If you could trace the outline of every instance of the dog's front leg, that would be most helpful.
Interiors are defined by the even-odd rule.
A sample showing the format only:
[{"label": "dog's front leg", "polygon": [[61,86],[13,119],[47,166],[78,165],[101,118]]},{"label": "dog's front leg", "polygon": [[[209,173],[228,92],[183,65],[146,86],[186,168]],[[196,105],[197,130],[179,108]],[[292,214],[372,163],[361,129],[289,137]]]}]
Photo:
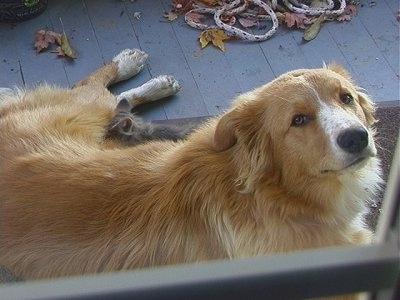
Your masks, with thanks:
[{"label": "dog's front leg", "polygon": [[133,108],[141,104],[148,102],[154,101],[176,94],[180,90],[180,86],[177,80],[173,76],[167,75],[162,75],[157,77],[150,80],[141,86],[129,90],[122,93],[117,96],[117,100],[120,101],[125,98]]},{"label": "dog's front leg", "polygon": [[109,62],[105,65],[96,70],[75,84],[73,88],[86,85],[99,85],[105,88],[112,84],[128,79],[132,77],[141,71],[144,66],[148,56],[145,52],[137,49],[125,49],[118,54]]}]

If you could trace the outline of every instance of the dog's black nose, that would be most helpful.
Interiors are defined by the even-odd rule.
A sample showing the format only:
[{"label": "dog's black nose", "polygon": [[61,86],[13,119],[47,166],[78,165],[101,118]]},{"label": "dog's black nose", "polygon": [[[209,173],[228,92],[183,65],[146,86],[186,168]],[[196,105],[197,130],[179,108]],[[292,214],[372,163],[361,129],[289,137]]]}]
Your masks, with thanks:
[{"label": "dog's black nose", "polygon": [[363,128],[351,128],[353,129],[348,129],[344,131],[338,136],[337,141],[338,145],[345,151],[349,153],[359,153],[363,150],[368,146],[368,132]]}]

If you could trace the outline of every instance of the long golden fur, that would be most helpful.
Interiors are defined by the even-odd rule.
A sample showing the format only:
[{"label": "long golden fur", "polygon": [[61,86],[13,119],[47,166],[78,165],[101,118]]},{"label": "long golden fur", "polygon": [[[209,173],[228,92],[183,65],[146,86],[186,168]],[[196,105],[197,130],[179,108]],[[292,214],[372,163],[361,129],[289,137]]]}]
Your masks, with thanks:
[{"label": "long golden fur", "polygon": [[[94,75],[105,74],[112,79],[97,85],[84,80],[73,89],[62,89],[45,85],[5,97],[0,104],[0,263],[25,279],[32,279],[101,272],[224,258],[236,258],[313,248],[368,243],[371,234],[362,224],[360,215],[379,182],[379,170],[371,127],[374,121],[372,103],[352,82],[348,74],[339,66],[333,65],[319,69],[307,69],[290,72],[259,88],[238,97],[230,110],[206,123],[182,141],[162,141],[145,143],[132,147],[123,146],[116,140],[105,140],[106,128],[114,113],[115,99],[104,87],[115,79],[117,70],[107,65]],[[325,126],[338,121],[343,129],[348,125],[364,128],[368,133],[368,145],[359,153],[338,153],[334,131]],[[352,103],[343,103],[343,95],[351,95]],[[324,110],[334,112],[332,116],[320,113]],[[342,115],[346,120],[340,124]]]}]

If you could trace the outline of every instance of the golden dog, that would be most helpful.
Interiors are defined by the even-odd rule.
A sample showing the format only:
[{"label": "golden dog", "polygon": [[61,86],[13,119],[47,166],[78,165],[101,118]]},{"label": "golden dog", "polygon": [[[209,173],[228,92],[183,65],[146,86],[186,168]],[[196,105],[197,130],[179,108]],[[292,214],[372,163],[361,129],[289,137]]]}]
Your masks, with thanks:
[{"label": "golden dog", "polygon": [[[0,263],[25,279],[32,279],[101,272],[224,258],[238,258],[313,248],[368,243],[372,235],[361,222],[365,205],[379,184],[379,169],[371,126],[374,122],[372,102],[352,82],[347,72],[337,65],[316,69],[297,70],[283,75],[263,86],[238,97],[227,112],[204,124],[181,141],[152,141],[129,147],[122,145],[118,140],[106,139],[106,129],[114,114],[117,99],[126,98],[133,104],[151,99],[137,95],[137,91],[114,97],[105,87],[116,81],[126,79],[135,73],[132,60],[127,50],[69,90],[45,86],[5,97],[0,108]],[[171,83],[164,94],[171,94]]]}]

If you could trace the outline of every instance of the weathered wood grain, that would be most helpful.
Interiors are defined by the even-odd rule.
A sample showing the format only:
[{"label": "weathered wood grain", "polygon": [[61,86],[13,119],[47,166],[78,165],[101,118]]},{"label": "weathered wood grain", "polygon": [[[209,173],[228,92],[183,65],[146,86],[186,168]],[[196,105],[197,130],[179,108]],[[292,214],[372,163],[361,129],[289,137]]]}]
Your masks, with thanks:
[{"label": "weathered wood grain", "polygon": [[[0,24],[0,86],[26,85],[31,86],[43,81],[63,86],[69,86],[125,48],[139,48],[149,53],[149,60],[145,68],[133,79],[116,85],[111,90],[116,93],[135,87],[160,74],[172,74],[181,82],[182,90],[176,95],[160,102],[144,106],[139,112],[147,119],[173,119],[217,114],[228,108],[235,96],[271,80],[282,73],[296,68],[319,67],[324,62],[337,62],[344,65],[353,75],[358,84],[365,88],[376,102],[399,100],[399,24],[397,20],[398,1],[392,0],[376,1],[376,5],[371,7],[366,3],[361,3],[357,15],[349,22],[325,22],[317,38],[307,43],[302,40],[302,32],[281,27],[271,39],[260,43],[252,43],[240,41],[225,42],[225,53],[212,46],[201,49],[198,41],[199,31],[185,24],[182,17],[169,23],[163,16],[163,12],[171,10],[171,0],[134,1],[60,0],[50,0],[47,10],[37,18],[17,24]],[[45,52],[38,55],[33,48],[34,33],[41,28],[62,31],[61,18],[72,45],[78,52],[78,58],[74,60],[56,57],[55,53]]]}]

